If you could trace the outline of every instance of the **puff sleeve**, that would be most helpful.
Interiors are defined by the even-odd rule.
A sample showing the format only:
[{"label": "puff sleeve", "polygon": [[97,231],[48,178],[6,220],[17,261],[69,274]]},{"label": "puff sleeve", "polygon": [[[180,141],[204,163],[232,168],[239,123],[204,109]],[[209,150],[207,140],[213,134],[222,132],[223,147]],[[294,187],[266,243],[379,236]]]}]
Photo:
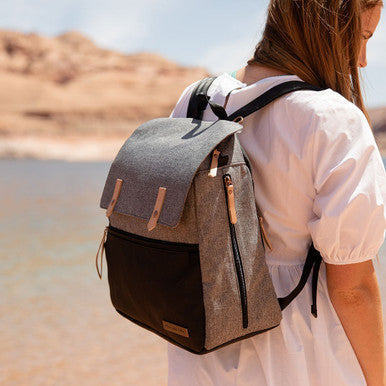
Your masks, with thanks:
[{"label": "puff sleeve", "polygon": [[358,263],[374,258],[383,242],[386,223],[385,217],[386,183],[385,171],[380,153],[375,142],[373,134],[363,113],[356,106],[346,101],[337,104],[325,114],[319,116],[319,124],[313,134],[313,176],[315,191],[313,210],[315,217],[309,222],[308,227],[315,246],[320,252],[325,262],[332,264],[345,264]]}]

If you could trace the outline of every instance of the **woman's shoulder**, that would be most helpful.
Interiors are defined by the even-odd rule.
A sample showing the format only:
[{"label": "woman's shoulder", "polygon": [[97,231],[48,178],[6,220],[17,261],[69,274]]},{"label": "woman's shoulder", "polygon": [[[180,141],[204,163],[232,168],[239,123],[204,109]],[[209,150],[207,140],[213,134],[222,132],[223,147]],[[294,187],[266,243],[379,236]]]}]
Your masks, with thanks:
[{"label": "woman's shoulder", "polygon": [[[275,135],[287,137],[304,144],[308,144],[316,151],[331,148],[337,153],[347,153],[360,152],[364,149],[377,149],[372,131],[365,115],[356,105],[331,89],[325,89],[320,91],[306,90],[295,91],[284,96],[273,103],[271,108],[266,111],[266,121],[275,131]],[[293,80],[290,76],[287,80]],[[286,81],[283,76],[282,81]]]},{"label": "woman's shoulder", "polygon": [[299,126],[308,128],[309,134],[322,135],[328,135],[331,140],[340,136],[347,137],[348,141],[359,137],[366,138],[373,143],[373,135],[365,114],[353,103],[348,100],[338,93],[330,89],[325,89],[320,91],[314,91],[308,90],[296,91],[284,97],[277,107],[282,110],[283,118]]},{"label": "woman's shoulder", "polygon": [[[276,108],[270,109],[277,113],[277,108],[282,109],[286,116],[294,116],[298,118],[303,118],[308,121],[312,116],[314,120],[331,122],[335,120],[339,121],[352,120],[360,121],[366,125],[368,124],[365,116],[359,108],[340,94],[330,89],[324,89],[319,91],[307,90],[301,90],[292,92],[280,98],[273,104]],[[274,76],[262,79],[255,83],[247,85],[238,80],[233,78],[228,74],[223,74],[216,79],[214,85],[218,88],[236,89],[232,94],[239,99],[239,103],[248,102],[271,88],[290,81],[303,81],[297,75],[286,75]]]},{"label": "woman's shoulder", "polygon": [[[338,93],[330,89],[325,89],[320,91],[304,90],[295,91],[280,98],[271,105],[270,114],[274,114],[279,121],[282,116],[284,121],[301,126],[314,126],[314,130],[331,130],[336,131],[359,130],[371,130],[364,114],[358,107]],[[223,104],[227,95],[233,93],[228,105],[231,110],[236,110],[271,88],[287,81],[302,80],[294,75],[276,76],[264,79],[253,84],[248,85],[225,73],[216,78],[209,89],[209,94],[216,103]],[[192,92],[198,81],[185,88],[171,116],[184,116]]]},{"label": "woman's shoulder", "polygon": [[[224,105],[227,95],[233,90],[237,88],[241,88],[246,85],[244,84],[233,77],[227,73],[216,76],[209,88],[208,93],[212,101],[219,104]],[[201,80],[199,80],[191,84],[186,87],[181,94],[171,115],[171,117],[185,117],[190,99],[192,93],[196,86]]]},{"label": "woman's shoulder", "polygon": [[344,120],[348,118],[357,119],[362,119],[366,120],[365,116],[361,110],[356,105],[345,98],[340,94],[330,89],[325,89],[320,91],[306,90],[296,91],[285,97],[285,100],[288,105],[288,107],[307,115],[312,114],[320,119],[327,120],[335,119]]}]

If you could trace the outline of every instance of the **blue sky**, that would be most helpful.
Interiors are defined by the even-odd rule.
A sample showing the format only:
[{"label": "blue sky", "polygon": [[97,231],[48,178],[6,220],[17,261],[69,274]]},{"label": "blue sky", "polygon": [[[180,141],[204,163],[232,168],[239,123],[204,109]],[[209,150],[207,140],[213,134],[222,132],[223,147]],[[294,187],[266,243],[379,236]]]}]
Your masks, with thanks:
[{"label": "blue sky", "polygon": [[[17,30],[25,32],[35,32],[49,36],[53,36],[69,30],[78,30],[89,37],[102,47],[114,49],[126,53],[145,51],[155,52],[181,64],[203,66],[215,74],[240,68],[251,55],[255,44],[259,39],[264,24],[265,12],[269,0],[240,0],[236,2],[227,0],[196,0],[192,1],[170,0],[112,0],[108,1],[94,0],[11,0],[0,2],[0,28]],[[368,42],[368,67],[362,71],[364,81],[366,101],[370,107],[386,105],[386,29],[386,20],[383,16],[375,36]]]}]

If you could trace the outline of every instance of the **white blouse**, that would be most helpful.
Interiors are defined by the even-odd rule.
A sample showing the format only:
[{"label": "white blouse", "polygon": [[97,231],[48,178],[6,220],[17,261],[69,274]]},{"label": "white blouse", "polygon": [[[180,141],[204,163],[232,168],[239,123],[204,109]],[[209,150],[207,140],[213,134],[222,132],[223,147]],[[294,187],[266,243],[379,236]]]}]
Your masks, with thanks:
[{"label": "white blouse", "polygon": [[[266,250],[266,261],[278,297],[286,296],[298,283],[311,240],[320,252],[325,262],[331,264],[351,264],[373,259],[383,242],[385,229],[386,176],[382,160],[366,118],[358,108],[334,91],[329,89],[322,91],[296,91],[280,98],[259,111],[244,119],[242,132],[238,134],[239,140],[250,158],[257,202],[264,217],[265,225],[273,250]],[[349,386],[366,384],[358,361],[329,298],[326,280],[325,267],[322,263],[318,285],[318,319],[310,314],[311,286],[310,280],[303,291],[283,312],[283,319],[280,326],[270,331],[233,344],[209,354],[198,356],[169,344],[169,385],[268,385],[272,386],[343,385]],[[232,113],[275,85],[290,80],[301,80],[295,76],[270,77],[248,86],[224,73],[214,81],[209,90],[209,94],[214,102],[224,105],[226,97],[230,94],[226,107],[227,114]],[[173,112],[172,117],[185,117],[193,84],[184,91]],[[203,119],[212,121],[217,119],[208,106]]]},{"label": "white blouse", "polygon": [[[266,257],[268,261],[280,263],[304,262],[312,237],[315,246],[321,253],[325,262],[333,264],[357,263],[374,258],[383,242],[385,226],[386,178],[382,160],[371,130],[363,113],[353,104],[337,93],[329,89],[323,91],[297,91],[280,98],[258,112],[244,119],[242,132],[238,136],[252,163],[252,172],[255,183],[256,201],[263,213],[269,238],[273,246],[273,252],[267,251]],[[268,78],[247,86],[226,73],[216,79],[209,90],[209,94],[215,102],[223,105],[227,95],[231,92],[226,108],[229,115],[270,88],[285,81],[300,80],[297,76],[279,76]],[[186,116],[187,107],[193,85],[185,90],[172,114],[175,118]],[[217,119],[208,107],[203,120]]]}]

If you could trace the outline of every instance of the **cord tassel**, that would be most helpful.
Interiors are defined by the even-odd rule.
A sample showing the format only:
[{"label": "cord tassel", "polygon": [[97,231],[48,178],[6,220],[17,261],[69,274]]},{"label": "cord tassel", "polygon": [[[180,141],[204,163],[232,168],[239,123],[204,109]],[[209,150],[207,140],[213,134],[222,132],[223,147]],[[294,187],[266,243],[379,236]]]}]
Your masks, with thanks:
[{"label": "cord tassel", "polygon": [[[103,254],[104,254],[106,238],[107,238],[108,226],[106,226],[103,233],[102,239],[99,246],[96,256],[96,268],[99,278],[102,279],[102,275],[103,259]],[[100,271],[99,268],[98,260],[100,254]]]},{"label": "cord tassel", "polygon": [[262,235],[263,239],[265,243],[272,252],[273,248],[269,240],[266,232],[264,226],[263,221],[263,217],[259,216],[258,218]]}]

